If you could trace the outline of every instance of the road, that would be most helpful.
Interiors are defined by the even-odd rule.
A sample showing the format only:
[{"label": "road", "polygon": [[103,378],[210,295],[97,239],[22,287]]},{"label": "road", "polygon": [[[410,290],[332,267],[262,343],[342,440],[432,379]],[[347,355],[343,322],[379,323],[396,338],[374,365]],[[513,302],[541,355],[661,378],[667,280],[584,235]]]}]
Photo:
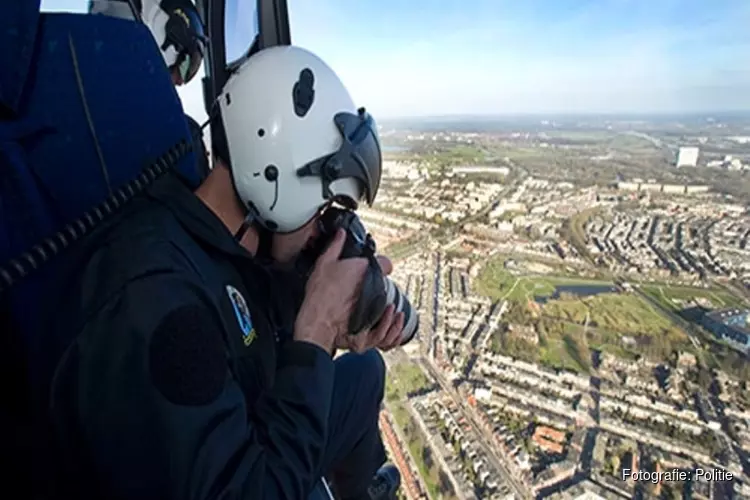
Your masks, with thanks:
[{"label": "road", "polygon": [[445,454],[438,444],[434,440],[430,431],[426,426],[422,416],[419,415],[413,407],[410,402],[406,402],[405,406],[411,415],[412,419],[416,422],[422,432],[425,436],[428,445],[432,450],[432,456],[436,458],[440,467],[448,478],[452,486],[457,497],[462,500],[470,495],[470,498],[474,496],[471,492],[467,492],[462,489],[459,483],[445,459]]},{"label": "road", "polygon": [[[663,305],[641,290],[639,286],[634,286],[633,289],[637,295],[645,300],[663,315],[682,328],[687,333],[692,344],[697,348],[701,347],[702,336],[697,326],[692,324],[674,312],[663,307]],[[621,283],[617,283],[619,287]]]},{"label": "road", "polygon": [[401,451],[405,456],[409,467],[411,467],[413,471],[416,471],[416,479],[422,492],[428,492],[424,479],[419,472],[419,469],[416,461],[412,454],[408,444],[408,441],[404,435],[403,431],[392,416],[393,414],[392,409],[386,401],[385,406],[387,410],[389,422],[398,440],[401,441],[396,445],[401,447]]},{"label": "road", "polygon": [[446,393],[450,395],[454,402],[461,411],[479,439],[478,443],[484,450],[488,458],[494,467],[506,475],[503,479],[509,483],[518,498],[532,498],[528,490],[518,479],[515,474],[505,462],[504,457],[500,457],[489,443],[493,442],[492,437],[482,430],[475,420],[472,410],[467,407],[462,399],[451,386],[436,367],[428,360],[421,358],[419,361],[423,366],[438,382]]}]

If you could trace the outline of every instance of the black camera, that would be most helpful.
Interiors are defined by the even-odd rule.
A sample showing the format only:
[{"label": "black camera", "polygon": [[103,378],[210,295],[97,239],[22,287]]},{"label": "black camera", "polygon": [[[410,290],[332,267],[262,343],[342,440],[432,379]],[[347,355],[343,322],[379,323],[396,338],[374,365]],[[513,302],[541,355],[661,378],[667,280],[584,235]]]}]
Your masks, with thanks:
[{"label": "black camera", "polygon": [[401,291],[388,277],[384,276],[375,256],[376,245],[371,235],[366,230],[358,216],[352,211],[330,206],[318,220],[320,236],[308,253],[310,259],[307,267],[310,272],[315,260],[327,247],[339,228],[343,228],[347,234],[340,259],[361,257],[366,258],[369,262],[362,284],[360,296],[352,312],[349,322],[349,334],[357,334],[373,328],[381,318],[388,304],[393,304],[396,312],[404,312],[404,323],[401,340],[401,346],[413,339],[419,327],[419,317],[406,296]]}]

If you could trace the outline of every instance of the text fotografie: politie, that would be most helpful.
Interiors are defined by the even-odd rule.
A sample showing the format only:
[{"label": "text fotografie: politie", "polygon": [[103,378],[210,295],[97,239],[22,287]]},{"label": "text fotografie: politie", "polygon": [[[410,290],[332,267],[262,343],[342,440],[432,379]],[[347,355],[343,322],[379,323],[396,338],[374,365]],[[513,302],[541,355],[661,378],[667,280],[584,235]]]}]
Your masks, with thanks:
[{"label": "text fotografie: politie", "polygon": [[653,483],[681,481],[732,481],[734,478],[733,473],[719,468],[713,469],[707,469],[697,468],[693,470],[684,470],[676,469],[661,471],[651,471],[624,469],[622,471],[622,480],[625,481],[629,480],[637,482],[649,482]]}]

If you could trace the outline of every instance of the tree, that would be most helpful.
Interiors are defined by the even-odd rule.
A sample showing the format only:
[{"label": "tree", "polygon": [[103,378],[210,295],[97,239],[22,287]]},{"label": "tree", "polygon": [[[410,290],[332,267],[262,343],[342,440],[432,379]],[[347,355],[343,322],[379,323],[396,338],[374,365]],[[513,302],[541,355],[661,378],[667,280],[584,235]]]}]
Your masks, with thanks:
[{"label": "tree", "polygon": [[434,461],[432,456],[432,452],[429,446],[423,446],[422,453],[422,458],[424,463],[427,468],[427,469],[431,469],[434,465]]},{"label": "tree", "polygon": [[454,496],[455,492],[449,478],[445,472],[441,470],[439,474],[439,490],[443,495],[450,496]]},{"label": "tree", "polygon": [[712,380],[711,374],[709,372],[705,367],[700,367],[698,374],[698,383],[701,388],[705,390],[708,390],[711,384]]},{"label": "tree", "polygon": [[621,463],[619,456],[615,454],[614,454],[610,456],[609,466],[610,464],[610,470],[613,471],[613,474],[617,475],[620,470],[620,461]]}]

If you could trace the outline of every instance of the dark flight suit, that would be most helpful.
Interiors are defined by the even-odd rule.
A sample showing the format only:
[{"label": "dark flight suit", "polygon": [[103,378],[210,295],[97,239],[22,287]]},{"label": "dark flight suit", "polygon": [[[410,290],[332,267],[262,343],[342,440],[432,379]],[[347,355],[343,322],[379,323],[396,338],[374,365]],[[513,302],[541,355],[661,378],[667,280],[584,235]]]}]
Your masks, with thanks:
[{"label": "dark flight suit", "polygon": [[275,326],[272,301],[281,292],[274,289],[273,274],[250,257],[209,209],[176,178],[164,178],[155,184],[144,199],[137,200],[89,260],[78,290],[71,287],[70,295],[79,306],[76,341],[61,360],[53,385],[51,405],[68,483],[77,486],[76,498],[163,499],[245,498],[304,499],[323,475],[334,478],[344,497],[361,493],[386,458],[376,422],[384,390],[385,364],[374,349],[363,355],[348,354],[333,361],[329,353],[312,344],[295,341]]}]

